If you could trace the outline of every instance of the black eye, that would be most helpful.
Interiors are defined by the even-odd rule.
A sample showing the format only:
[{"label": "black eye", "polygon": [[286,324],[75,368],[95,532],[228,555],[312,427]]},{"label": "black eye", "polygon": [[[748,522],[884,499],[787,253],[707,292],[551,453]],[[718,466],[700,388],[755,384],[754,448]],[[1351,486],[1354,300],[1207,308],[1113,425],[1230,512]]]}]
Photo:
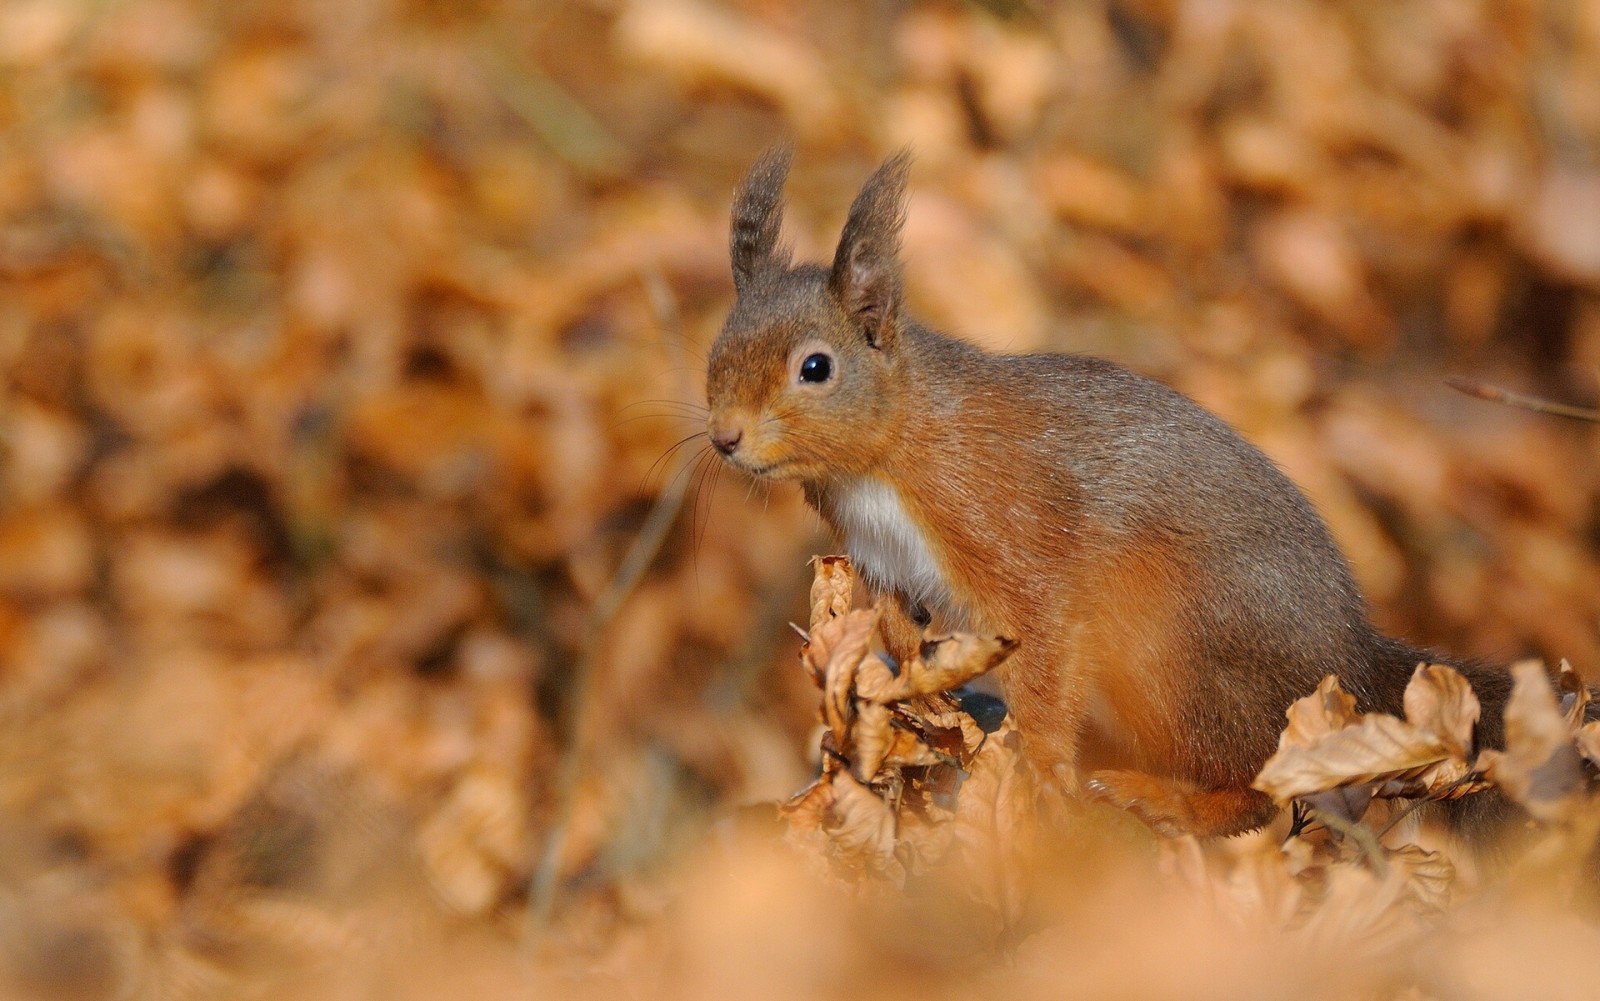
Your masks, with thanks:
[{"label": "black eye", "polygon": [[832,359],[825,353],[813,353],[805,358],[800,366],[799,377],[802,382],[813,383],[824,383],[831,377],[833,365]]}]

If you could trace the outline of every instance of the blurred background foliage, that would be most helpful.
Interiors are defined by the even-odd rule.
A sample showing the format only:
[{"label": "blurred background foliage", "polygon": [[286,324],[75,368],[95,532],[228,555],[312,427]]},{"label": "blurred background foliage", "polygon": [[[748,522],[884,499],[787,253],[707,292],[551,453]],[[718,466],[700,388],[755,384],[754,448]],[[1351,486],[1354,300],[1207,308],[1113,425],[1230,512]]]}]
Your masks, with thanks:
[{"label": "blurred background foliage", "polygon": [[[572,970],[637,976],[659,946],[622,932],[661,912],[686,871],[672,862],[737,804],[775,800],[804,784],[813,707],[785,622],[804,620],[805,559],[829,546],[793,489],[720,481],[693,441],[704,354],[731,296],[724,223],[732,186],[765,146],[797,142],[787,233],[805,257],[829,254],[850,196],[879,158],[904,145],[917,154],[905,248],[910,303],[923,319],[997,349],[1092,351],[1170,382],[1220,413],[1278,460],[1324,511],[1387,628],[1467,655],[1567,657],[1591,678],[1600,667],[1600,519],[1591,429],[1454,395],[1440,379],[1466,374],[1575,403],[1594,402],[1600,361],[1600,6],[1555,0],[934,2],[555,0],[4,0],[0,12],[0,965],[19,989],[42,997],[493,996],[576,987]],[[765,929],[718,916],[717,902],[790,880],[758,860],[745,882],[719,871],[687,911],[734,942]]]}]

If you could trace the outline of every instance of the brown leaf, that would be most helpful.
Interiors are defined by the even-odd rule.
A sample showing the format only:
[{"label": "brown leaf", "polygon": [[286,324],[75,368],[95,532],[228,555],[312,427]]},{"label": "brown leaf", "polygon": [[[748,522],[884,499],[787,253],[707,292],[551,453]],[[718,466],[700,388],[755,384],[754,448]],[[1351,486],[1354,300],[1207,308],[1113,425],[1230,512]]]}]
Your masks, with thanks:
[{"label": "brown leaf", "polygon": [[823,707],[825,720],[842,747],[846,732],[846,723],[852,712],[851,695],[855,673],[867,653],[878,619],[878,612],[861,609],[827,621],[813,630],[807,643],[802,646],[801,657],[808,674],[824,691]]},{"label": "brown leaf", "polygon": [[965,766],[970,764],[972,758],[987,740],[988,736],[968,714],[956,708],[933,712],[921,711],[916,716],[916,724],[923,740],[938,751],[959,758]]},{"label": "brown leaf", "polygon": [[1561,713],[1543,665],[1537,661],[1522,661],[1511,666],[1515,684],[1505,712],[1506,751],[1484,751],[1479,766],[1513,799],[1538,820],[1548,823],[1559,823],[1572,819],[1582,803],[1583,776],[1578,751],[1573,745],[1572,733]]},{"label": "brown leaf", "polygon": [[810,629],[814,630],[827,621],[844,615],[851,609],[855,577],[853,565],[849,557],[841,555],[820,556],[813,560],[814,577],[810,593],[811,610],[809,623]]},{"label": "brown leaf", "polygon": [[1462,781],[1472,770],[1465,758],[1478,712],[1477,701],[1464,679],[1446,665],[1424,665],[1417,669],[1404,697],[1409,720],[1373,713],[1350,722],[1351,700],[1326,678],[1315,694],[1294,704],[1277,752],[1265,764],[1253,784],[1281,803],[1339,787],[1370,785],[1372,795],[1380,797],[1456,798],[1479,787]]},{"label": "brown leaf", "polygon": [[955,688],[987,672],[1006,660],[1017,647],[1019,642],[1008,637],[956,634],[924,642],[917,656],[901,669],[913,694],[933,694]]},{"label": "brown leaf", "polygon": [[956,763],[954,758],[931,747],[910,730],[894,728],[894,739],[884,763],[888,766],[898,768],[944,765],[952,765]]},{"label": "brown leaf", "polygon": [[851,728],[852,747],[846,752],[850,758],[855,776],[863,782],[870,782],[875,778],[895,743],[895,733],[891,723],[892,713],[887,705],[859,700],[856,705],[857,716]]},{"label": "brown leaf", "polygon": [[1355,698],[1343,691],[1336,675],[1328,675],[1322,681],[1315,692],[1293,703],[1286,713],[1288,724],[1280,736],[1279,750],[1289,746],[1306,748],[1311,746],[1319,739],[1334,731],[1342,729],[1357,722],[1361,716],[1355,710]]},{"label": "brown leaf", "polygon": [[1449,903],[1456,873],[1455,867],[1444,853],[1426,850],[1414,844],[1406,844],[1389,852],[1386,857],[1389,864],[1400,869],[1407,879],[1407,899],[1418,912],[1426,914],[1441,914]]},{"label": "brown leaf", "polygon": [[1438,737],[1451,754],[1464,759],[1471,753],[1474,728],[1480,716],[1480,705],[1468,682],[1456,670],[1444,665],[1418,665],[1404,694],[1404,705],[1407,721],[1416,728]]},{"label": "brown leaf", "polygon": [[1392,716],[1374,714],[1363,717],[1358,724],[1327,734],[1309,747],[1283,747],[1264,765],[1253,784],[1282,804],[1299,797],[1338,787],[1370,783],[1378,784],[1375,795],[1416,796],[1447,786],[1468,773],[1468,768],[1442,741]]},{"label": "brown leaf", "polygon": [[834,846],[848,860],[879,870],[892,856],[895,845],[896,818],[894,812],[882,798],[847,772],[841,770],[832,776],[833,806],[826,830]]},{"label": "brown leaf", "polygon": [[834,802],[834,791],[830,775],[815,781],[783,803],[779,808],[780,815],[785,819],[791,829],[801,831],[821,830],[827,825]]},{"label": "brown leaf", "polygon": [[913,695],[905,670],[896,674],[886,661],[879,657],[867,658],[859,665],[855,679],[856,694],[860,699],[874,703],[887,704],[908,699]]},{"label": "brown leaf", "polygon": [[1579,753],[1593,765],[1600,768],[1600,721],[1591,721],[1580,727],[1576,734],[1576,742]]},{"label": "brown leaf", "polygon": [[1569,662],[1564,659],[1560,662],[1557,683],[1564,715],[1569,727],[1575,732],[1584,727],[1587,707],[1591,699],[1591,693],[1581,678],[1572,668]]},{"label": "brown leaf", "polygon": [[954,821],[963,864],[972,872],[978,897],[991,903],[1008,924],[1020,916],[1026,896],[1029,875],[1025,862],[1033,815],[1033,791],[1016,732],[1003,724],[976,756],[960,788]]}]

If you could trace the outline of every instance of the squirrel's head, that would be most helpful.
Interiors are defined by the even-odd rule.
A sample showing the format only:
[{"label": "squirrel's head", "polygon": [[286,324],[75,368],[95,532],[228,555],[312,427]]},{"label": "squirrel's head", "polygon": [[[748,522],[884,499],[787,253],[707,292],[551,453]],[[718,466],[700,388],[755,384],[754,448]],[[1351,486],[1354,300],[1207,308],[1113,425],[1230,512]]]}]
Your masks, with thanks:
[{"label": "squirrel's head", "polygon": [[734,199],[730,244],[736,300],[710,354],[707,384],[710,441],[731,464],[756,476],[814,482],[871,470],[895,438],[894,411],[903,389],[896,380],[903,320],[901,271],[898,256],[909,155],[903,151],[887,160],[866,182],[853,203],[831,266],[790,265],[790,250],[779,243],[783,186],[792,155],[786,147],[765,153],[741,184]]}]

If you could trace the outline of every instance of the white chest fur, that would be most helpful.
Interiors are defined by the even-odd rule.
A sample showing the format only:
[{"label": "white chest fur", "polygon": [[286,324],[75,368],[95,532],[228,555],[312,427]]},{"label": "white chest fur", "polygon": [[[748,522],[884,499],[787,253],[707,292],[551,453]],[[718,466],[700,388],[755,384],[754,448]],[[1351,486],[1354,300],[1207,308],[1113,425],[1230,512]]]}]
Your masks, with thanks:
[{"label": "white chest fur", "polygon": [[876,589],[897,591],[933,610],[939,610],[948,603],[948,586],[923,532],[907,512],[898,492],[888,484],[872,478],[862,478],[834,490],[831,507],[848,553],[868,583]]}]

